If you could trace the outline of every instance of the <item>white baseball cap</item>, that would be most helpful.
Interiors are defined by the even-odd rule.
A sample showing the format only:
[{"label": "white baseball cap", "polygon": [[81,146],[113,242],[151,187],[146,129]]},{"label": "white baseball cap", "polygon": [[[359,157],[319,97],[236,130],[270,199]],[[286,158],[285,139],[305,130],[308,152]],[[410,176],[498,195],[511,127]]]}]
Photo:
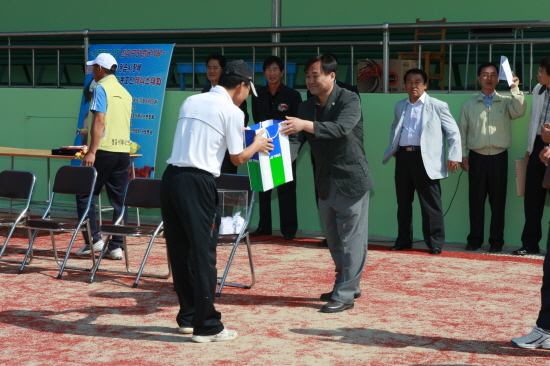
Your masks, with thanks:
[{"label": "white baseball cap", "polygon": [[116,60],[111,54],[107,53],[100,53],[93,61],[89,61],[86,63],[89,67],[96,64],[108,70],[111,70],[113,65],[119,66],[118,65]]}]

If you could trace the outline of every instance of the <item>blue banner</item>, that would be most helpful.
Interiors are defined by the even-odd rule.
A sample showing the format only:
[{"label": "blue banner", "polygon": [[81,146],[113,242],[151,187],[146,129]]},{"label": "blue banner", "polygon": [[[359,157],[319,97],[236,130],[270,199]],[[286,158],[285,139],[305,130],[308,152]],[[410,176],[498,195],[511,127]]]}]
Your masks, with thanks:
[{"label": "blue banner", "polygon": [[[169,68],[174,44],[128,44],[126,45],[91,45],[89,49],[88,60],[94,60],[99,53],[109,53],[114,56],[118,64],[118,68],[115,75],[120,83],[126,88],[133,98],[131,122],[131,140],[142,147],[137,153],[144,155],[135,159],[136,177],[144,177],[148,178],[154,176],[157,146],[161,115]],[[86,144],[86,135],[90,121],[89,107],[91,96],[90,86],[93,79],[92,66],[86,66],[85,84],[79,117],[75,142],[77,146]]]}]

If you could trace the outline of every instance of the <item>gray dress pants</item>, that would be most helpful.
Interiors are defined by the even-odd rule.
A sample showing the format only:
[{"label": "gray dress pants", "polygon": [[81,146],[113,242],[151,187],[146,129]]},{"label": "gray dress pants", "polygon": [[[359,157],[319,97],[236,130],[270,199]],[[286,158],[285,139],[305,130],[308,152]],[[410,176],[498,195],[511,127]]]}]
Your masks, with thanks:
[{"label": "gray dress pants", "polygon": [[344,303],[353,303],[355,294],[360,292],[360,278],[366,262],[368,239],[368,208],[370,191],[355,197],[349,197],[341,193],[332,178],[329,178],[329,194],[326,200],[319,199],[319,209],[326,236],[328,247],[334,262],[336,275],[332,299]]}]

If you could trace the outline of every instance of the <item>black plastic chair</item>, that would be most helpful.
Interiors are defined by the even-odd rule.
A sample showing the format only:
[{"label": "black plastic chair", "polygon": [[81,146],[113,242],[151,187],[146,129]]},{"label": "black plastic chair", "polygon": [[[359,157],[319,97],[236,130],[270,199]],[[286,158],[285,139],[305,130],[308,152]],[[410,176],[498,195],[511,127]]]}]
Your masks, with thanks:
[{"label": "black plastic chair", "polygon": [[[217,188],[219,192],[226,191],[247,191],[247,214],[243,226],[238,234],[219,235],[218,240],[218,246],[222,246],[231,245],[232,247],[229,257],[222,276],[218,278],[218,289],[216,293],[217,297],[221,296],[222,289],[225,285],[249,289],[255,285],[255,273],[248,230],[247,228],[251,217],[254,200],[255,192],[251,190],[249,177],[245,175],[221,174],[216,180]],[[239,244],[244,241],[246,243],[252,280],[250,285],[246,285],[227,282],[226,281],[234,256]]]},{"label": "black plastic chair", "polygon": [[[71,166],[67,165],[60,168],[56,174],[54,184],[47,208],[40,219],[31,219],[27,220],[27,226],[29,230],[34,230],[24,259],[19,271],[20,275],[23,272],[27,259],[32,253],[33,245],[39,231],[49,231],[53,248],[55,261],[61,266],[57,279],[61,278],[65,268],[84,270],[91,270],[91,268],[71,266],[65,266],[78,233],[83,230],[87,230],[89,243],[93,243],[88,218],[88,213],[93,197],[93,192],[97,176],[97,173],[94,167],[82,166]],[[84,213],[80,219],[52,218],[52,206],[54,206],[55,198],[59,195],[71,196],[82,195],[88,195],[88,201]],[[59,262],[55,241],[54,232],[73,232],[73,234],[62,263]],[[92,263],[95,264],[95,256],[92,250],[91,253]]]},{"label": "black plastic chair", "polygon": [[[32,194],[34,189],[36,178],[34,173],[26,171],[5,170],[0,173],[0,197],[5,198],[10,200],[9,213],[0,213],[0,226],[8,226],[9,230],[3,245],[0,249],[0,257],[1,259],[16,227],[21,227],[25,228],[28,217]],[[21,204],[24,206],[18,214],[12,212],[14,200],[17,202],[22,200]],[[10,262],[21,263],[21,261],[8,259],[4,259],[1,261]],[[32,261],[32,255],[28,262]],[[30,241],[30,233],[28,230],[29,236]]]},{"label": "black plastic chair", "polygon": [[[160,210],[160,189],[161,179],[137,178],[130,181],[127,188],[124,200],[124,205],[121,214],[114,224],[100,226],[101,233],[107,235],[104,241],[106,243],[100,253],[89,281],[91,283],[93,282],[101,260],[105,252],[109,238],[113,235],[123,236],[124,253],[126,265],[126,272],[118,271],[109,271],[111,272],[136,274],[136,278],[132,288],[138,287],[138,282],[141,276],[153,277],[166,279],[170,277],[171,273],[171,269],[168,264],[169,271],[167,275],[162,275],[142,273],[154,242],[156,238],[163,236],[163,220],[156,226],[130,225],[124,225],[123,222],[124,213],[129,207]],[[150,239],[138,272],[132,272],[129,265],[128,247],[126,241],[126,236],[139,237],[149,237]]]}]

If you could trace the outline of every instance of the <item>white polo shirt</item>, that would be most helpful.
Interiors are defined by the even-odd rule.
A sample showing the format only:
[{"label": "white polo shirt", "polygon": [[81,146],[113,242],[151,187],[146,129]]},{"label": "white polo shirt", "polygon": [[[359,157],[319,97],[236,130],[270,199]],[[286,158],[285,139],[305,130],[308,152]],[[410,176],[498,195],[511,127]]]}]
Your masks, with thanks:
[{"label": "white polo shirt", "polygon": [[220,175],[220,170],[226,149],[232,155],[237,155],[243,151],[243,137],[244,113],[233,102],[226,89],[220,86],[215,86],[207,93],[198,94],[187,98],[181,106],[171,156],[167,161],[168,164],[180,167],[193,167],[207,171],[216,177]]}]

